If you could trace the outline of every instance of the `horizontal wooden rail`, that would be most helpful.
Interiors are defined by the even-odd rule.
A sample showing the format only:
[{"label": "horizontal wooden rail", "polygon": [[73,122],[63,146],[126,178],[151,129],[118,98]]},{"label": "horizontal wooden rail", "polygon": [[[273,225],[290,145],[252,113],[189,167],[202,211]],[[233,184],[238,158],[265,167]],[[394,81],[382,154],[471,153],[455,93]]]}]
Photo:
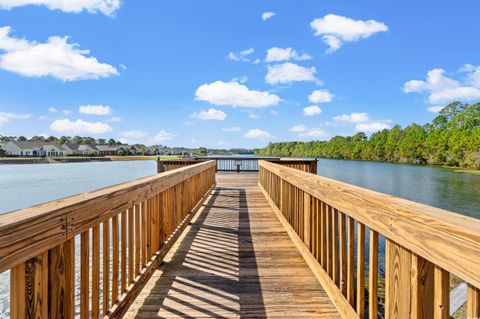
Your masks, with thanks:
[{"label": "horizontal wooden rail", "polygon": [[376,318],[379,310],[379,237],[385,238],[385,300],[382,300],[385,318],[449,318],[449,278],[452,274],[468,283],[467,315],[474,318],[480,316],[480,221],[476,219],[365,189],[330,179],[310,174],[265,161],[260,161],[259,183],[263,191],[305,258],[344,318],[365,317]]},{"label": "horizontal wooden rail", "polygon": [[[76,306],[80,309],[80,318],[97,318],[105,316],[117,318],[122,316],[175,241],[180,233],[215,183],[215,161],[209,161],[176,170],[59,200],[0,216],[0,272],[11,269],[11,318],[73,318]],[[75,264],[80,265],[79,300],[74,300],[75,282]],[[74,244],[77,238],[80,243],[79,247]]]}]

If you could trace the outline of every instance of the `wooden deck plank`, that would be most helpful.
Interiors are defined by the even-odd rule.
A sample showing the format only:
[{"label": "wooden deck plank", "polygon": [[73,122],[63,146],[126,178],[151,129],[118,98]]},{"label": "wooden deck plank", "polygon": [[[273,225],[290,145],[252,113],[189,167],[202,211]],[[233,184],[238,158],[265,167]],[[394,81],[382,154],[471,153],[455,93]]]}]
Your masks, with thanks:
[{"label": "wooden deck plank", "polygon": [[218,173],[217,178],[217,185],[207,205],[199,211],[165,259],[165,263],[159,267],[124,318],[205,318],[209,317],[228,318],[266,317],[339,318],[339,314],[294,245],[257,185],[258,174],[236,174]]}]

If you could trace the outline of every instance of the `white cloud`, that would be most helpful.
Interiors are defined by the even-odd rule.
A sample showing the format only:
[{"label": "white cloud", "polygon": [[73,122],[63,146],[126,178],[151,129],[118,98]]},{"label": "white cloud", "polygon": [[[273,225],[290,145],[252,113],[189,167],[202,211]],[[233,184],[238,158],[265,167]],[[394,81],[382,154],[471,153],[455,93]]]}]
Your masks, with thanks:
[{"label": "white cloud", "polygon": [[239,127],[232,127],[228,128],[222,128],[222,131],[225,132],[237,132],[241,131],[241,128]]},{"label": "white cloud", "polygon": [[242,83],[242,84],[247,82],[248,81],[248,77],[246,76],[239,76],[241,77],[237,77],[231,78],[233,79],[229,82],[235,82]]},{"label": "white cloud", "polygon": [[52,113],[57,113],[58,111],[55,107],[51,107],[47,109],[49,110],[48,111]]},{"label": "white cloud", "polygon": [[275,110],[270,110],[270,114],[274,116],[280,115],[279,114],[279,112]]},{"label": "white cloud", "polygon": [[382,122],[373,122],[369,123],[357,123],[354,129],[358,132],[365,132],[372,133],[380,131],[385,129],[389,129],[391,127],[388,123]]},{"label": "white cloud", "polygon": [[10,26],[0,27],[0,51],[5,51],[0,56],[0,68],[12,72],[29,77],[41,77],[50,76],[65,81],[70,81],[103,78],[119,74],[117,70],[109,64],[101,63],[94,57],[87,57],[90,51],[80,49],[78,44],[74,43],[68,43],[68,37],[63,37],[53,36],[48,38],[47,42],[43,43],[39,43],[9,36],[12,30]]},{"label": "white cloud", "polygon": [[141,139],[147,136],[148,134],[147,132],[139,130],[126,130],[128,131],[123,131],[119,133],[119,136],[126,139]]},{"label": "white cloud", "polygon": [[190,117],[195,118],[202,120],[217,120],[224,121],[227,116],[227,114],[223,111],[212,108],[211,108],[206,111],[202,110],[198,112],[193,113]]},{"label": "white cloud", "polygon": [[0,112],[0,127],[9,122],[13,119],[19,119],[23,120],[28,119],[31,117],[31,114],[20,114],[8,112]]},{"label": "white cloud", "polygon": [[227,105],[250,108],[260,108],[278,104],[281,100],[277,95],[266,92],[251,90],[246,86],[235,82],[227,82],[218,81],[208,84],[204,84],[197,88],[195,95],[197,100],[205,101],[215,105]]},{"label": "white cloud", "polygon": [[344,114],[333,117],[334,120],[336,121],[352,123],[363,123],[369,121],[369,117],[368,113],[358,113],[354,112],[350,114]]},{"label": "white cloud", "polygon": [[311,105],[304,108],[303,111],[304,116],[314,116],[322,113],[322,109],[319,107],[315,105]]},{"label": "white cloud", "polygon": [[62,113],[66,115],[69,115],[73,113],[71,110],[65,109],[61,111],[63,112]]},{"label": "white cloud", "polygon": [[50,130],[54,131],[58,133],[83,134],[101,134],[111,132],[113,128],[109,124],[101,122],[90,122],[79,119],[75,121],[68,119],[63,119],[59,120],[55,120],[50,126]]},{"label": "white cloud", "polygon": [[308,100],[313,103],[327,103],[332,101],[334,97],[333,93],[332,95],[328,90],[315,90],[308,96]]},{"label": "white cloud", "polygon": [[388,31],[388,27],[384,23],[373,20],[354,20],[350,18],[333,14],[328,14],[322,18],[318,18],[313,20],[310,25],[315,32],[315,36],[323,37],[321,38],[329,47],[326,53],[331,53],[337,50],[346,42],[358,41],[360,39],[368,38],[376,33]]},{"label": "white cloud", "polygon": [[153,139],[154,142],[160,142],[173,139],[176,135],[172,133],[166,131],[162,129]]},{"label": "white cloud", "polygon": [[445,107],[443,106],[432,106],[430,107],[429,108],[428,106],[427,111],[433,113],[438,113]]},{"label": "white cloud", "polygon": [[295,126],[294,126],[290,128],[290,132],[296,132],[294,133],[303,132],[307,130],[307,127],[304,125],[297,125]]},{"label": "white cloud", "polygon": [[120,7],[120,0],[0,0],[0,8],[9,10],[13,8],[31,5],[45,6],[51,10],[58,10],[70,13],[79,13],[82,11],[86,11],[90,13],[95,13],[99,12],[109,16],[112,16]]},{"label": "white cloud", "polygon": [[251,111],[248,113],[248,117],[252,119],[257,119],[261,118],[261,116]]},{"label": "white cloud", "polygon": [[412,80],[405,83],[403,87],[404,93],[421,93],[426,92],[428,95],[428,102],[432,104],[446,104],[455,100],[470,101],[480,98],[480,67],[476,67],[469,65],[465,65],[461,70],[461,72],[467,72],[467,77],[464,83],[449,77],[445,76],[446,71],[442,69],[433,69],[428,72],[425,81],[421,80]]},{"label": "white cloud", "polygon": [[38,116],[38,120],[44,120],[48,119],[48,116],[42,115],[43,116]]},{"label": "white cloud", "polygon": [[217,142],[218,147],[219,146],[223,146],[229,144],[225,142],[226,141],[221,140]]},{"label": "white cloud", "polygon": [[304,53],[300,55],[292,48],[283,48],[273,47],[267,50],[267,55],[265,61],[265,62],[269,63],[270,62],[278,62],[292,60],[310,60],[312,57],[308,54]]},{"label": "white cloud", "polygon": [[274,137],[272,134],[264,130],[260,129],[252,129],[242,136],[245,138],[256,139],[269,139]]},{"label": "white cloud", "polygon": [[110,117],[112,118],[108,119],[108,122],[121,122],[122,120],[122,118],[120,117]]},{"label": "white cloud", "polygon": [[271,85],[281,83],[289,83],[299,81],[314,81],[320,84],[322,82],[315,78],[316,70],[314,66],[309,68],[300,66],[296,64],[290,62],[286,62],[286,63],[274,65],[273,66],[269,65],[268,68],[268,72],[265,78],[266,82]]},{"label": "white cloud", "polygon": [[84,105],[79,107],[79,112],[83,114],[104,116],[109,115],[112,111],[111,107],[110,106],[102,105]]},{"label": "white cloud", "polygon": [[299,134],[299,137],[303,137],[318,138],[322,137],[323,138],[328,136],[328,133],[322,129],[320,128],[311,128],[309,129],[304,131]]},{"label": "white cloud", "polygon": [[262,17],[261,15],[263,21],[265,21],[271,18],[277,14],[273,12],[266,12],[262,13]]},{"label": "white cloud", "polygon": [[256,60],[252,60],[249,56],[253,54],[255,52],[253,48],[250,48],[245,50],[238,52],[240,53],[230,52],[227,57],[227,58],[232,61],[243,62],[248,62],[257,63]]}]

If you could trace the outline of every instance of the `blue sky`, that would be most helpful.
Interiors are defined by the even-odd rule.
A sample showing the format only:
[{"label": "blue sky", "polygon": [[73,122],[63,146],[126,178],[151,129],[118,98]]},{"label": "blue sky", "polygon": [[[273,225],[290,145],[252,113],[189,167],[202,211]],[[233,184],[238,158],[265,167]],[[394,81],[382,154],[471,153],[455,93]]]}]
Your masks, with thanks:
[{"label": "blue sky", "polygon": [[358,131],[372,132],[398,124],[423,123],[430,121],[441,106],[455,99],[473,103],[480,100],[480,47],[478,21],[480,2],[476,1],[265,1],[238,1],[52,0],[0,0],[0,135],[83,135],[118,138],[130,143],[162,144],[180,146],[229,148],[234,147],[261,147],[272,141],[328,139],[336,135],[351,135]]}]

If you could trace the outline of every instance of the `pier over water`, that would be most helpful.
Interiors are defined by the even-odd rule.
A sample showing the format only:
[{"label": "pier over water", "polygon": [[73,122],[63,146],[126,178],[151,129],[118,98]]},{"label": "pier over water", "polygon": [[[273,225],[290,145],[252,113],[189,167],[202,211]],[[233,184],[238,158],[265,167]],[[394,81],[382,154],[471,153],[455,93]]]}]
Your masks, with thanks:
[{"label": "pier over water", "polygon": [[[228,172],[218,172],[218,160],[201,159],[153,176],[44,204],[0,216],[0,272],[11,270],[10,314],[12,318],[100,318],[135,318],[267,317],[366,318],[449,318],[450,277],[454,277],[467,283],[466,318],[480,318],[480,220],[371,191],[312,174],[313,166],[274,159],[258,160],[256,166],[246,165],[251,172],[241,172],[242,163],[237,161]],[[385,239],[385,253],[382,257],[378,243]]]}]

